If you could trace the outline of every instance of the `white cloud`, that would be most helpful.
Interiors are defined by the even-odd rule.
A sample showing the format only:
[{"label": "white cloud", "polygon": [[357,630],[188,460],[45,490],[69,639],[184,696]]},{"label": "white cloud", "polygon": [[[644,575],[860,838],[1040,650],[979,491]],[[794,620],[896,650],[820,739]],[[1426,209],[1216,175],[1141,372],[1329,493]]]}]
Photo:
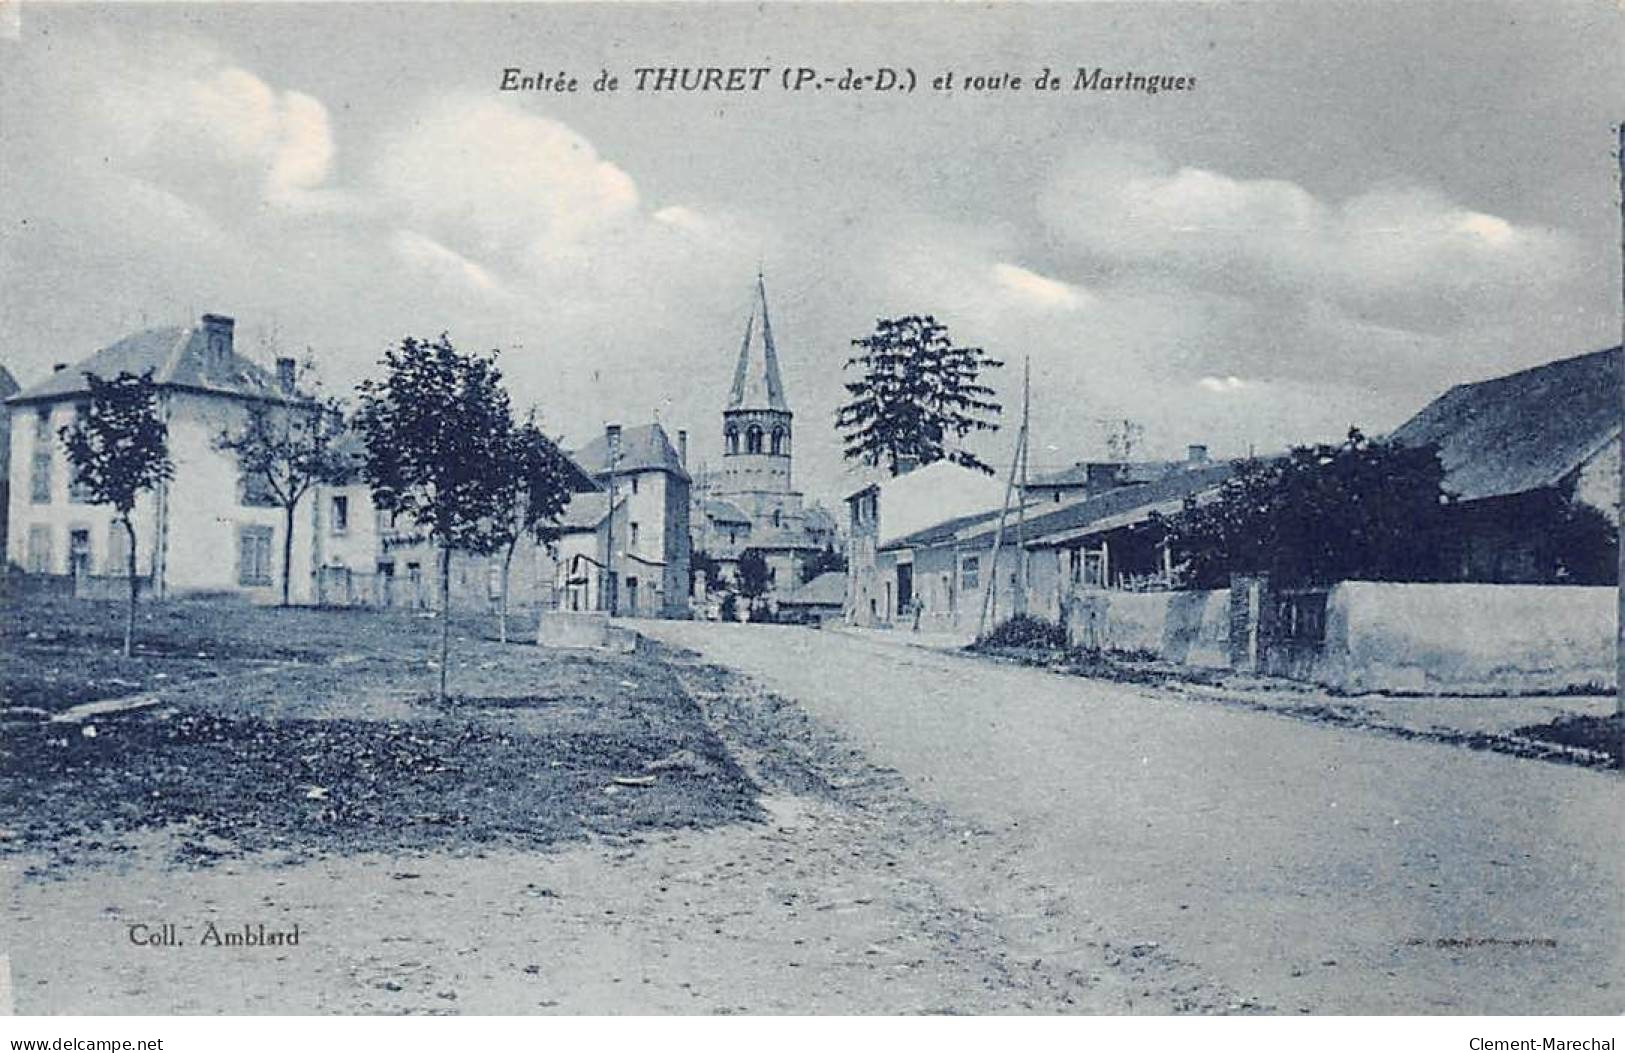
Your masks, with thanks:
[{"label": "white cloud", "polygon": [[1085,305],[1088,295],[1081,289],[1068,283],[1044,276],[1020,266],[999,262],[991,267],[993,282],[1013,300],[1019,303],[1041,309],[1073,310]]},{"label": "white cloud", "polygon": [[1549,229],[1522,225],[1462,206],[1429,189],[1412,186],[1380,186],[1341,201],[1325,201],[1291,181],[1270,178],[1242,179],[1197,167],[1175,165],[1146,150],[1113,149],[1067,164],[1043,198],[1043,219],[1073,247],[1110,265],[1225,293],[1309,296],[1334,302],[1372,322],[1433,330],[1471,321],[1475,313],[1504,308],[1508,293],[1545,288],[1570,276],[1579,264],[1574,239]]}]

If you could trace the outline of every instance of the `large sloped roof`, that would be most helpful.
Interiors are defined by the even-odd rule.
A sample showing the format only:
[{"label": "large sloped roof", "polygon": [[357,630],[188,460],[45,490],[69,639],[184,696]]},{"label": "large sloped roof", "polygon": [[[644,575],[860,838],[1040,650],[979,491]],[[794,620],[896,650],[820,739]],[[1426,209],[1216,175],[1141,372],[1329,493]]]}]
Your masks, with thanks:
[{"label": "large sloped roof", "polygon": [[779,598],[777,602],[781,606],[840,606],[844,604],[846,593],[846,573],[839,571],[829,571],[821,574]]},{"label": "large sloped roof", "polygon": [[745,524],[751,524],[751,518],[736,505],[731,502],[716,498],[708,498],[703,503],[704,514],[711,520],[722,523]]},{"label": "large sloped roof", "polygon": [[[1024,524],[1014,506],[1005,517],[1003,544],[1040,546],[1055,538],[1076,536],[1093,528],[1104,529],[1103,523],[1118,526],[1133,520],[1135,513],[1146,513],[1155,508],[1181,502],[1185,497],[1219,485],[1233,472],[1231,464],[1219,463],[1173,473],[1153,482],[1118,488],[1058,507],[1048,503],[1029,504]],[[999,509],[951,520],[887,543],[883,547],[895,549],[927,546],[950,542],[961,545],[989,546],[998,530]]]},{"label": "large sloped roof", "polygon": [[20,386],[12,374],[4,365],[0,365],[0,400],[9,398],[20,390]]},{"label": "large sloped roof", "polygon": [[1394,440],[1413,446],[1436,444],[1445,475],[1444,489],[1467,501],[1520,493],[1558,483],[1619,434],[1621,426],[1621,349],[1617,347],[1568,358],[1485,381],[1456,385],[1391,434]]},{"label": "large sloped roof", "polygon": [[202,326],[170,326],[143,330],[129,335],[73,365],[52,373],[49,377],[11,397],[13,401],[22,402],[60,398],[89,391],[83,374],[92,373],[107,380],[126,372],[139,375],[151,370],[154,383],[257,398],[281,399],[285,397],[270,372],[233,351],[224,370],[212,376],[205,369],[206,334]]},{"label": "large sloped roof", "polygon": [[727,410],[765,409],[788,412],[767,305],[764,279],[758,274],[756,294],[746,325],[743,342],[733,378]]},{"label": "large sloped roof", "polygon": [[[620,440],[620,456],[614,468],[617,473],[653,470],[665,471],[686,480],[690,477],[659,422],[622,429]],[[609,450],[607,437],[601,434],[573,454],[576,462],[589,473],[600,476],[609,470]]]}]

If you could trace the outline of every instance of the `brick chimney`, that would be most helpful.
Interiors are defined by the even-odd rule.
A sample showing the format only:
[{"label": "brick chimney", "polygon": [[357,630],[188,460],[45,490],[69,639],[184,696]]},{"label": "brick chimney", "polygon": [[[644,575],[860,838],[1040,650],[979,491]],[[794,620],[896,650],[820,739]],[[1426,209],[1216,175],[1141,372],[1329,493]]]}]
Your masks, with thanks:
[{"label": "brick chimney", "polygon": [[680,465],[686,469],[687,465],[688,441],[688,436],[686,430],[679,429],[677,433],[677,449]]},{"label": "brick chimney", "polygon": [[1187,461],[1193,464],[1200,464],[1208,461],[1208,447],[1204,444],[1190,444],[1187,448]]},{"label": "brick chimney", "polygon": [[620,452],[622,427],[616,423],[611,423],[605,425],[606,451],[606,470],[614,467],[619,458]]},{"label": "brick chimney", "polygon": [[200,317],[205,337],[205,373],[213,379],[227,379],[230,371],[230,363],[233,350],[234,318],[227,316],[212,314],[205,314]]},{"label": "brick chimney", "polygon": [[296,364],[295,359],[288,357],[277,357],[276,362],[276,377],[279,390],[284,394],[294,395],[296,387]]}]

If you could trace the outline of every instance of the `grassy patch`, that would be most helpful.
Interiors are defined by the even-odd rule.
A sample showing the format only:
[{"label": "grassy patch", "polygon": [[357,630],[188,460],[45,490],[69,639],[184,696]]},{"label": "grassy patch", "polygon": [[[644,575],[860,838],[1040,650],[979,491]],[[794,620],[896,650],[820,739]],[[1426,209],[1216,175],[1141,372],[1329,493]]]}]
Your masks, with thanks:
[{"label": "grassy patch", "polygon": [[[656,828],[712,825],[756,816],[755,790],[660,656],[563,652],[489,641],[484,619],[453,620],[452,697],[438,704],[430,693],[437,622],[404,612],[282,610],[199,603],[150,605],[142,625],[149,650],[127,661],[107,652],[116,647],[117,606],[61,601],[6,613],[6,635],[29,644],[0,660],[11,708],[0,752],[0,795],[13,804],[0,851],[39,850],[65,862],[115,849],[134,830],[167,829],[181,834],[181,860],[196,863],[247,851],[282,850],[305,854],[506,844],[536,846],[593,834],[620,835]],[[17,698],[38,698],[42,711],[143,690],[156,691],[162,706],[74,723],[51,723],[17,707]]]}]

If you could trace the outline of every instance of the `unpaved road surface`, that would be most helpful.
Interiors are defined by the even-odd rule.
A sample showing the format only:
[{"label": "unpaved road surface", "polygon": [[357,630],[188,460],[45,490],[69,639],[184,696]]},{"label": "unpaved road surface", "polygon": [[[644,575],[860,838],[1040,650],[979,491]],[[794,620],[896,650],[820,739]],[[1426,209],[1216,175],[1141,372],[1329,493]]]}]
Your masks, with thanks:
[{"label": "unpaved road surface", "polygon": [[1067,677],[841,634],[787,627],[674,623],[640,623],[639,630],[754,678],[847,736],[875,763],[895,769],[910,796],[978,831],[979,852],[1004,859],[1026,886],[1052,895],[1065,924],[1096,926],[1122,948],[1176,962],[1244,1005],[1281,1013],[1617,1013],[1625,1008],[1625,849],[1625,779],[1598,772],[1185,701],[1144,688]]},{"label": "unpaved road surface", "polygon": [[[754,817],[730,821],[713,809],[693,810],[693,826],[640,830],[612,821],[618,809],[650,810],[672,772],[662,767],[654,786],[593,785],[578,824],[588,839],[488,836],[504,801],[524,801],[491,778],[492,803],[473,803],[480,780],[459,784],[471,821],[426,839],[403,825],[395,842],[364,822],[347,841],[254,811],[279,836],[228,839],[187,822],[153,823],[106,836],[59,834],[0,857],[0,967],[9,968],[14,1011],[24,1014],[277,1013],[1151,1013],[1248,1011],[1245,999],[1150,943],[1133,943],[1097,923],[1068,886],[1032,869],[1036,841],[1009,821],[978,823],[915,799],[897,774],[876,766],[799,706],[698,661],[650,655],[638,689],[673,678],[756,790]],[[491,670],[480,690],[554,695],[574,680],[572,720],[603,734],[628,734],[626,697],[582,698],[583,657],[562,656],[526,677]],[[480,727],[517,735],[525,719],[559,726],[558,704],[516,707],[487,696],[466,715]],[[228,931],[260,923],[277,932],[299,926],[298,946],[204,946],[209,924]],[[239,707],[279,719],[307,719],[310,704],[295,694],[239,699]],[[411,708],[358,693],[343,708],[351,720],[369,708],[406,721]],[[547,773],[563,754],[553,738],[532,738],[537,772]],[[149,933],[173,924],[182,946],[137,946],[130,927]],[[715,762],[696,754],[682,778],[693,781]],[[511,808],[505,821],[522,830],[528,813]],[[319,806],[297,793],[287,808]],[[227,748],[218,763],[242,762]],[[173,750],[148,736],[147,749]]]}]

